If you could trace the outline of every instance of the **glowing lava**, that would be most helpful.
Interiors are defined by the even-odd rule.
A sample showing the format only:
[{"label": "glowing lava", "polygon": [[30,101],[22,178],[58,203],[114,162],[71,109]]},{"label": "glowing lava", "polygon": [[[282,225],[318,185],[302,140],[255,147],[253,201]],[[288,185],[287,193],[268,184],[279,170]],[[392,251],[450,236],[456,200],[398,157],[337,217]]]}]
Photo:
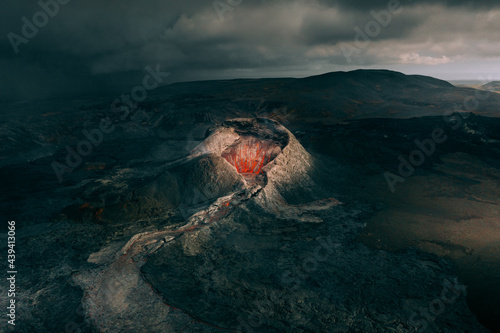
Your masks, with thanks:
[{"label": "glowing lava", "polygon": [[238,143],[238,144],[227,149],[221,156],[237,169],[238,173],[245,174],[261,174],[263,167],[276,157],[275,146],[264,141],[259,141],[254,138],[247,138]]}]

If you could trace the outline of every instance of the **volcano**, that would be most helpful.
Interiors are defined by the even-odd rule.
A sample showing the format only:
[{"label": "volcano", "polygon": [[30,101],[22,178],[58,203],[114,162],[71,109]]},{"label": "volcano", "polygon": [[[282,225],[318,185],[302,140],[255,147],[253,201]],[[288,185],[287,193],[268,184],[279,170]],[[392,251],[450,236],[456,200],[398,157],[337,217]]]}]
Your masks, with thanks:
[{"label": "volcano", "polygon": [[201,154],[212,153],[222,157],[226,161],[248,182],[257,182],[264,186],[266,182],[266,172],[271,169],[265,167],[275,160],[282,152],[285,147],[289,144],[292,134],[276,121],[264,118],[240,118],[226,121],[219,126],[208,130],[207,137],[204,142],[194,149],[191,155],[196,156]]},{"label": "volcano", "polygon": [[[496,112],[500,95],[491,93],[491,98],[482,102],[478,115],[462,116],[461,129],[443,120],[442,114],[475,92],[436,80],[377,71],[360,71],[303,79],[250,80],[176,84],[165,88],[142,104],[149,122],[138,116],[124,120],[109,110],[109,103],[90,100],[69,102],[67,111],[54,116],[48,110],[60,107],[50,103],[12,108],[0,138],[2,186],[0,205],[8,217],[19,221],[20,270],[34,273],[19,276],[19,332],[61,332],[69,329],[72,319],[82,332],[376,332],[402,332],[424,330],[435,332],[486,332],[474,316],[495,329],[498,321],[498,211],[500,118],[483,117]],[[64,182],[59,184],[50,166],[53,161],[64,162],[68,154],[67,146],[79,150],[74,133],[89,132],[108,114],[116,128],[77,168],[64,174]],[[399,155],[407,156],[437,128],[442,128],[449,137],[405,183],[398,184],[395,194],[388,189],[383,172],[398,173]],[[442,313],[439,307],[441,294],[447,297]]]},{"label": "volcano", "polygon": [[[338,332],[385,332],[389,326],[394,330],[409,330],[408,319],[412,317],[411,309],[426,306],[439,289],[423,292],[429,286],[439,286],[442,281],[453,281],[451,271],[441,259],[415,252],[388,253],[370,249],[354,241],[364,226],[358,219],[362,213],[358,205],[340,202],[334,198],[335,181],[346,173],[333,164],[319,161],[305,149],[291,132],[276,121],[264,118],[235,118],[209,128],[203,141],[185,157],[158,168],[147,181],[138,178],[135,186],[120,194],[120,198],[134,198],[139,212],[144,213],[153,208],[184,206],[183,220],[135,234],[125,243],[113,243],[89,255],[88,263],[97,266],[73,275],[73,282],[82,288],[85,296],[82,301],[86,317],[103,332],[138,331],[145,328],[150,332],[202,332],[235,331],[286,332],[291,322],[307,331],[322,332],[332,328],[327,323],[334,318],[341,318],[350,324]],[[483,332],[468,312],[464,295],[441,317],[451,328],[442,332],[454,332],[456,327],[469,327],[478,332]],[[89,198],[98,193],[102,198],[106,189],[101,185],[87,191]],[[414,306],[406,307],[389,299],[409,299]],[[113,214],[105,215],[111,207],[101,205],[102,216],[112,220]],[[119,218],[133,222],[142,219],[131,215]],[[412,275],[405,274],[407,267],[417,268]],[[382,277],[378,272],[382,269],[390,278]],[[361,294],[358,286],[369,286]],[[369,312],[362,316],[356,315],[368,308]],[[358,284],[349,283],[354,277]]]},{"label": "volcano", "polygon": [[237,169],[238,173],[246,175],[247,177],[263,173],[263,167],[276,158],[288,142],[288,135],[284,129],[277,123],[268,119],[262,118],[258,118],[254,121],[244,120],[234,120],[223,124],[232,128],[240,137],[237,141],[223,151],[221,156]]}]

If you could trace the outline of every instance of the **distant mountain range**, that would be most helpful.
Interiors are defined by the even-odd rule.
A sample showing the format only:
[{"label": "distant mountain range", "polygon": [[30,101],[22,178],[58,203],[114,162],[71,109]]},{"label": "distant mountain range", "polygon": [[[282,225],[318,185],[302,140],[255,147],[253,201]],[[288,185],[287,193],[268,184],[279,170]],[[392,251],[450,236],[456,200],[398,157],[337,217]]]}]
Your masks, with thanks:
[{"label": "distant mountain range", "polygon": [[482,86],[481,85],[481,89],[486,90],[494,91],[496,92],[500,92],[500,81],[493,81],[489,83]]},{"label": "distant mountain range", "polygon": [[[440,115],[452,111],[471,111],[484,116],[496,117],[500,116],[498,109],[500,94],[492,94],[485,100],[474,101],[476,95],[483,96],[474,89],[465,87],[456,87],[448,82],[430,77],[417,75],[407,75],[397,72],[385,70],[358,70],[349,72],[335,72],[299,79],[288,78],[276,79],[246,79],[176,83],[154,91],[153,94],[159,98],[168,98],[178,107],[183,108],[183,104],[196,104],[205,109],[215,108],[217,116],[224,115],[224,110],[273,117],[286,117],[300,122],[305,121],[337,122],[348,119],[377,118],[405,118]],[[466,105],[478,107],[477,109],[467,108]]]}]

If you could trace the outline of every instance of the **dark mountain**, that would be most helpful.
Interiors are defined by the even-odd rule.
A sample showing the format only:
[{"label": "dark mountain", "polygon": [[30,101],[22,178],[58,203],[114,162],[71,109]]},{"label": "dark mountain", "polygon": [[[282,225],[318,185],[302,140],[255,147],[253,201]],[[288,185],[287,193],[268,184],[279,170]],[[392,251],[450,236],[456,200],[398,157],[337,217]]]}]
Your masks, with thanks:
[{"label": "dark mountain", "polygon": [[491,82],[486,84],[480,87],[482,88],[480,89],[493,91],[497,92],[500,92],[500,81],[493,81]]},{"label": "dark mountain", "polygon": [[207,107],[223,103],[236,110],[271,114],[279,110],[302,121],[320,121],[333,122],[349,119],[376,118],[405,118],[446,114],[449,110],[460,111],[474,111],[479,114],[494,117],[499,116],[497,106],[500,101],[500,95],[495,94],[480,102],[477,110],[467,109],[463,102],[475,97],[476,91],[470,88],[456,87],[447,82],[430,77],[415,75],[409,75],[387,70],[358,70],[349,72],[336,72],[299,79],[274,79],[210,81],[174,84],[154,92],[166,96],[173,96],[174,100],[190,98],[202,103]]}]

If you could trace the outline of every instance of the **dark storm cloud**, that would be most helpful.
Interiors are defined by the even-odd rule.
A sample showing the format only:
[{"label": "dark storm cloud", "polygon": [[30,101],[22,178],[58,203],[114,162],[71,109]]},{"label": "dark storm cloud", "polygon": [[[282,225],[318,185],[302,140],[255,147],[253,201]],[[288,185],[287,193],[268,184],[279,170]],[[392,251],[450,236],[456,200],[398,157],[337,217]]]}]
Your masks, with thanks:
[{"label": "dark storm cloud", "polygon": [[[353,40],[354,34],[353,27],[357,26],[363,28],[367,22],[373,21],[374,17],[370,14],[370,10],[359,13],[347,12],[339,11],[339,16],[337,20],[332,20],[332,15],[328,12],[320,12],[314,17],[308,16],[303,20],[301,28],[301,33],[304,43],[309,45],[324,44],[335,44],[341,42],[348,42]],[[393,16],[390,24],[381,31],[376,40],[391,39],[402,39],[408,37],[415,28],[419,27],[426,18],[425,14],[421,13],[419,14],[406,12]]]},{"label": "dark storm cloud", "polygon": [[[429,4],[440,5],[448,7],[464,7],[476,9],[492,9],[490,8],[500,7],[500,3],[496,0],[425,0],[401,0],[401,3],[407,5],[427,5]],[[340,7],[359,11],[363,11],[378,8],[378,9],[387,7],[389,0],[323,0],[324,4],[341,6]]]},{"label": "dark storm cloud", "polygon": [[[91,87],[103,89],[111,85],[125,82],[126,75],[118,83],[112,74],[140,72],[145,66],[157,64],[172,73],[171,79],[212,78],[252,75],[265,77],[269,73],[286,76],[290,73],[342,69],[348,64],[341,48],[342,43],[353,45],[357,27],[363,30],[368,22],[374,20],[371,11],[387,10],[389,0],[304,0],[284,1],[280,0],[230,1],[234,6],[227,6],[222,18],[214,7],[212,0],[197,0],[182,2],[153,0],[141,2],[129,0],[73,0],[59,8],[59,12],[26,44],[19,44],[19,54],[15,53],[7,37],[10,31],[22,36],[22,16],[32,20],[33,14],[41,9],[36,1],[3,2],[0,6],[2,17],[0,28],[4,38],[0,48],[0,65],[4,74],[0,82],[4,92],[21,93],[25,90],[30,92],[38,85],[41,96],[53,88],[57,91],[69,90],[80,91]],[[352,56],[352,65],[381,65],[402,64],[435,65],[470,59],[495,58],[500,50],[496,37],[500,24],[500,1],[460,1],[401,0],[401,12],[391,17],[391,23],[370,40],[370,45]]]}]

